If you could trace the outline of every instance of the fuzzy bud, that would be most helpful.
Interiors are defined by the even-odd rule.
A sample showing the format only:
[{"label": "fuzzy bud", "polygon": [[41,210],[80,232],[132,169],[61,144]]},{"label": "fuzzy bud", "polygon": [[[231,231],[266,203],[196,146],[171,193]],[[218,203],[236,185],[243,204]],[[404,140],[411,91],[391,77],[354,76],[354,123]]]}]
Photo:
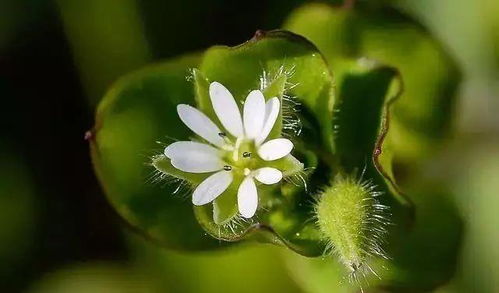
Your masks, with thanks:
[{"label": "fuzzy bud", "polygon": [[321,194],[315,208],[317,221],[324,238],[328,243],[328,249],[338,256],[341,262],[347,266],[354,275],[358,270],[375,272],[366,263],[371,256],[386,257],[381,246],[385,235],[388,222],[386,206],[380,204],[377,198],[381,193],[375,191],[375,186],[369,181],[364,181],[349,177],[338,176]]}]

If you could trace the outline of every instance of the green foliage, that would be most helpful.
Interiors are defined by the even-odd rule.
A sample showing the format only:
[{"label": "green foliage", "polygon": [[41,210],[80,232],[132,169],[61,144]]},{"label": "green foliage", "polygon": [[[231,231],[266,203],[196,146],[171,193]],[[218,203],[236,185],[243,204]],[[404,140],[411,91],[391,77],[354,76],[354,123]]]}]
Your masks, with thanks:
[{"label": "green foliage", "polygon": [[[416,230],[410,232],[414,221],[414,208],[410,200],[396,186],[392,163],[393,154],[408,160],[421,157],[421,151],[439,139],[448,127],[448,116],[444,117],[437,113],[453,104],[441,97],[452,94],[457,76],[452,64],[425,32],[398,14],[395,20],[370,14],[364,19],[364,10],[335,9],[328,6],[314,5],[297,11],[286,26],[303,33],[318,44],[325,56],[311,43],[301,36],[285,31],[257,32],[251,40],[237,47],[218,46],[208,49],[204,54],[180,58],[140,70],[119,80],[100,103],[92,136],[92,155],[99,178],[113,206],[130,224],[149,237],[166,246],[186,250],[204,250],[245,239],[284,245],[301,255],[318,256],[333,247],[342,262],[354,273],[391,266],[392,275],[382,274],[386,283],[376,282],[386,287],[407,288],[416,280],[403,274],[419,276],[428,288],[449,277],[456,250],[443,244],[439,249],[448,249],[446,256],[439,260],[443,273],[431,279],[423,273],[423,267],[408,265],[405,260],[408,248],[421,249],[420,242],[407,243],[407,235],[420,235],[421,219],[416,219]],[[180,189],[189,199],[193,189],[206,178],[206,174],[193,174],[179,171],[162,152],[164,146],[154,147],[154,140],[189,140],[192,134],[176,115],[176,104],[193,104],[222,128],[209,100],[209,85],[216,80],[230,89],[237,103],[241,105],[250,90],[261,89],[266,99],[278,96],[283,107],[269,138],[288,135],[295,147],[291,155],[270,163],[255,159],[255,165],[266,164],[284,170],[285,181],[275,186],[259,186],[259,208],[254,219],[242,221],[238,215],[236,193],[242,177],[238,177],[213,203],[193,207],[188,200],[174,195]],[[415,68],[415,61],[427,58],[440,63],[439,69]],[[392,45],[384,46],[378,39],[384,39],[388,27],[397,39]],[[383,65],[379,60],[398,66],[402,72],[408,74],[406,94],[400,71],[392,66]],[[402,53],[401,43],[417,42],[417,50],[408,47],[409,54]],[[385,257],[384,248],[394,261],[375,259]],[[153,174],[153,185],[145,180],[148,174]],[[414,129],[414,123],[421,124],[421,129]],[[448,237],[459,237],[459,231]],[[385,228],[390,221],[396,224]]]},{"label": "green foliage", "polygon": [[207,249],[220,246],[219,242],[206,235],[197,223],[190,204],[177,195],[173,195],[178,185],[173,182],[166,184],[159,182],[154,168],[147,164],[151,155],[162,152],[162,147],[155,142],[172,137],[186,140],[190,134],[187,128],[178,126],[178,119],[174,113],[178,103],[194,103],[192,84],[186,81],[189,69],[198,64],[199,58],[196,54],[158,65],[154,65],[124,77],[113,86],[98,107],[95,126],[92,132],[91,145],[93,162],[99,178],[111,203],[122,217],[132,226],[153,240],[169,247],[183,250],[196,249]]},{"label": "green foliage", "polygon": [[386,139],[395,150],[396,160],[410,167],[429,155],[430,151],[445,137],[450,126],[455,94],[460,77],[459,73],[454,62],[443,50],[440,44],[419,24],[405,15],[390,7],[383,5],[358,5],[354,8],[342,7],[334,7],[324,4],[310,4],[298,9],[290,15],[284,26],[287,29],[305,36],[317,46],[327,59],[335,75],[345,58],[360,57],[367,57],[397,68],[404,78],[405,90],[399,102],[394,105],[391,132]]},{"label": "green foliage", "polygon": [[[385,181],[377,169],[382,167],[366,159],[372,156],[375,147],[381,148],[381,137],[386,131],[383,118],[387,114],[388,100],[396,95],[390,92],[392,80],[397,76],[396,71],[375,64],[350,61],[344,63],[344,74],[336,76],[340,97],[335,101],[330,73],[321,55],[312,44],[299,36],[282,31],[258,33],[252,40],[238,47],[216,47],[207,51],[200,63],[195,56],[144,69],[120,80],[109,92],[99,107],[92,145],[94,162],[100,178],[112,203],[125,219],[150,237],[169,246],[186,249],[207,249],[214,243],[191,222],[195,218],[209,234],[216,238],[232,241],[248,238],[274,243],[282,243],[302,254],[312,256],[321,255],[325,248],[321,233],[311,219],[314,207],[311,203],[317,190],[338,172],[351,173],[365,167],[368,178],[377,184],[386,196],[383,201],[397,210],[405,203],[392,196],[388,187],[392,182]],[[260,87],[261,78],[265,78],[264,94],[293,100],[295,107],[299,101],[299,118],[303,126],[303,135],[294,134],[295,154],[309,170],[304,173],[298,173],[302,168],[298,160],[290,156],[273,163],[287,171],[289,180],[278,187],[262,187],[260,204],[264,207],[257,214],[258,222],[244,222],[238,225],[220,225],[235,214],[235,191],[233,186],[214,203],[195,208],[195,217],[188,203],[171,195],[178,186],[176,179],[184,180],[187,192],[202,180],[202,176],[178,171],[169,164],[169,160],[162,155],[153,156],[152,164],[160,173],[156,179],[166,179],[164,188],[144,183],[144,178],[151,169],[145,165],[140,153],[155,150],[153,142],[166,136],[180,140],[187,140],[190,134],[177,117],[174,107],[180,103],[196,103],[208,115],[215,118],[207,99],[207,85],[212,81],[218,81],[230,88],[237,101],[243,99],[249,90]],[[361,134],[362,141],[353,141],[345,135],[354,129]],[[187,68],[199,67],[192,71],[193,83],[185,81]],[[357,108],[364,104],[364,98],[378,99],[368,103],[369,107]],[[278,136],[283,123],[279,123],[273,135]],[[332,122],[342,130],[334,135]],[[363,122],[359,125],[353,117],[357,117]],[[177,226],[179,219],[182,219],[182,227]],[[356,146],[350,152],[348,144]],[[333,115],[333,106],[338,113]]]},{"label": "green foliage", "polygon": [[[336,8],[323,4],[312,4],[299,9],[289,17],[285,27],[312,40],[326,57],[338,81],[338,105],[342,106],[336,116],[340,121],[335,123],[338,133],[335,137],[335,147],[341,166],[349,171],[354,170],[371,156],[359,156],[374,150],[372,158],[376,169],[382,174],[397,202],[386,202],[387,197],[380,197],[381,202],[391,207],[392,221],[399,227],[390,231],[387,248],[391,261],[380,261],[372,265],[383,281],[373,282],[396,291],[411,289],[429,290],[451,278],[454,269],[461,232],[460,220],[455,208],[448,200],[448,196],[442,196],[430,188],[411,189],[410,199],[414,202],[416,218],[412,219],[409,199],[401,194],[396,186],[392,162],[395,158],[398,167],[413,169],[424,161],[447,134],[451,121],[454,94],[459,80],[459,73],[453,61],[427,31],[414,21],[390,7],[361,5],[354,8]],[[370,57],[363,61],[374,64],[381,62],[392,66],[398,70],[387,67],[376,75],[362,77],[365,86],[348,86],[356,77],[354,67],[346,65],[352,57]],[[366,177],[380,185],[379,178],[367,162]],[[394,99],[388,99],[382,96],[383,83]],[[395,75],[396,82],[388,87],[386,80]],[[431,212],[432,208],[441,209],[441,213],[438,217]],[[370,109],[382,109],[386,112],[370,112]],[[348,99],[341,101],[346,90]],[[378,86],[368,88],[370,81]],[[402,79],[398,75],[395,71],[400,71]],[[326,288],[336,287],[335,283]],[[430,225],[433,221],[439,225]],[[341,125],[341,120],[348,128]],[[401,203],[399,210],[396,203]],[[317,267],[312,274],[317,274]]]}]

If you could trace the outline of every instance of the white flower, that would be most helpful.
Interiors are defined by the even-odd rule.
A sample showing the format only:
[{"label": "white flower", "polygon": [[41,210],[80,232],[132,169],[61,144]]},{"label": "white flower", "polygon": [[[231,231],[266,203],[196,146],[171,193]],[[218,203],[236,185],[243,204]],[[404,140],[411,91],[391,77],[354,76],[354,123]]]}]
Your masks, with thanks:
[{"label": "white flower", "polygon": [[266,101],[262,92],[258,90],[251,91],[246,98],[242,116],[235,100],[227,88],[217,82],[212,82],[209,88],[209,94],[214,111],[220,122],[227,132],[223,131],[203,113],[194,107],[183,104],[177,106],[178,115],[185,125],[210,144],[191,141],[181,141],[173,143],[165,148],[164,153],[171,161],[172,166],[182,171],[193,173],[208,173],[215,172],[199,184],[194,191],[192,201],[194,205],[204,205],[213,201],[229,187],[235,178],[242,178],[237,194],[238,210],[243,217],[250,218],[255,214],[258,204],[257,188],[254,179],[264,184],[275,184],[282,180],[283,175],[280,170],[270,167],[261,167],[265,161],[272,161],[285,157],[291,152],[293,145],[289,139],[279,138],[265,142],[277,119],[280,109],[280,102],[277,96]]}]

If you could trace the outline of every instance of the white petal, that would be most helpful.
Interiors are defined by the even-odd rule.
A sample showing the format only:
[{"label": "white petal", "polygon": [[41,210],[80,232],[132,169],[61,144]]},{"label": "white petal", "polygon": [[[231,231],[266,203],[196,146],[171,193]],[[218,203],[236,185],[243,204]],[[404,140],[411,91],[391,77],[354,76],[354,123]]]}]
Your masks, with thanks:
[{"label": "white petal", "polygon": [[173,143],[169,145],[165,148],[164,153],[168,158],[173,159],[184,156],[200,155],[208,157],[220,158],[220,150],[207,144],[191,141],[179,141]]},{"label": "white petal", "polygon": [[258,204],[258,196],[256,186],[254,180],[249,176],[244,179],[239,187],[238,192],[238,208],[241,215],[245,218],[251,218],[255,214]]},{"label": "white petal", "polygon": [[262,143],[267,138],[271,131],[277,119],[280,109],[280,103],[279,98],[275,97],[266,102],[266,114],[263,126],[261,131],[259,135],[256,139],[256,143],[257,145]]},{"label": "white petal", "polygon": [[191,129],[195,133],[214,145],[221,146],[224,144],[224,140],[219,134],[221,131],[206,115],[197,109],[191,106],[185,104],[181,104],[177,106],[177,111],[179,116],[183,123]]},{"label": "white petal", "polygon": [[289,154],[293,148],[293,144],[290,140],[283,138],[277,138],[279,139],[274,139],[266,142],[260,146],[258,150],[258,154],[263,160],[270,161],[279,159]]},{"label": "white petal", "polygon": [[221,84],[217,82],[213,82],[210,84],[209,91],[210,97],[212,104],[214,110],[221,123],[227,131],[231,134],[236,137],[240,137],[244,135],[243,129],[243,125],[240,112],[236,102],[231,94],[228,89]]},{"label": "white petal", "polygon": [[265,100],[264,96],[262,92],[258,90],[254,90],[249,93],[244,103],[243,118],[245,132],[246,138],[253,139],[259,136],[264,122],[266,112]]},{"label": "white petal", "polygon": [[256,170],[256,173],[255,178],[262,183],[268,185],[277,183],[282,180],[283,175],[281,171],[277,169],[269,167],[266,167]]},{"label": "white petal", "polygon": [[231,172],[223,170],[216,173],[210,176],[199,184],[194,191],[192,200],[193,204],[198,206],[206,204],[212,201],[225,191],[229,186],[232,183],[233,177]]},{"label": "white petal", "polygon": [[220,157],[220,151],[217,149],[209,145],[201,143],[189,141],[179,141],[171,144],[164,149],[164,155],[171,159],[171,164],[176,168],[184,172],[199,173],[213,172],[223,169],[224,163]]}]

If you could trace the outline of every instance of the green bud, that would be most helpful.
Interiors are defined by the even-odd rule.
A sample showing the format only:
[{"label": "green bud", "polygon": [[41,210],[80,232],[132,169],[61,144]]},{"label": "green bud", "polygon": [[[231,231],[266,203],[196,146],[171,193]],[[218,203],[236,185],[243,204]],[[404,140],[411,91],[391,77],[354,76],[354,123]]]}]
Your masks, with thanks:
[{"label": "green bud", "polygon": [[344,265],[348,267],[354,278],[357,272],[374,272],[369,265],[368,262],[371,257],[387,257],[382,247],[384,237],[387,232],[385,226],[389,223],[387,211],[388,206],[381,205],[377,199],[381,192],[375,191],[376,186],[369,181],[365,181],[353,177],[345,177],[338,175],[333,181],[320,195],[315,208],[317,221],[323,237],[327,243],[328,251],[336,255]]}]

